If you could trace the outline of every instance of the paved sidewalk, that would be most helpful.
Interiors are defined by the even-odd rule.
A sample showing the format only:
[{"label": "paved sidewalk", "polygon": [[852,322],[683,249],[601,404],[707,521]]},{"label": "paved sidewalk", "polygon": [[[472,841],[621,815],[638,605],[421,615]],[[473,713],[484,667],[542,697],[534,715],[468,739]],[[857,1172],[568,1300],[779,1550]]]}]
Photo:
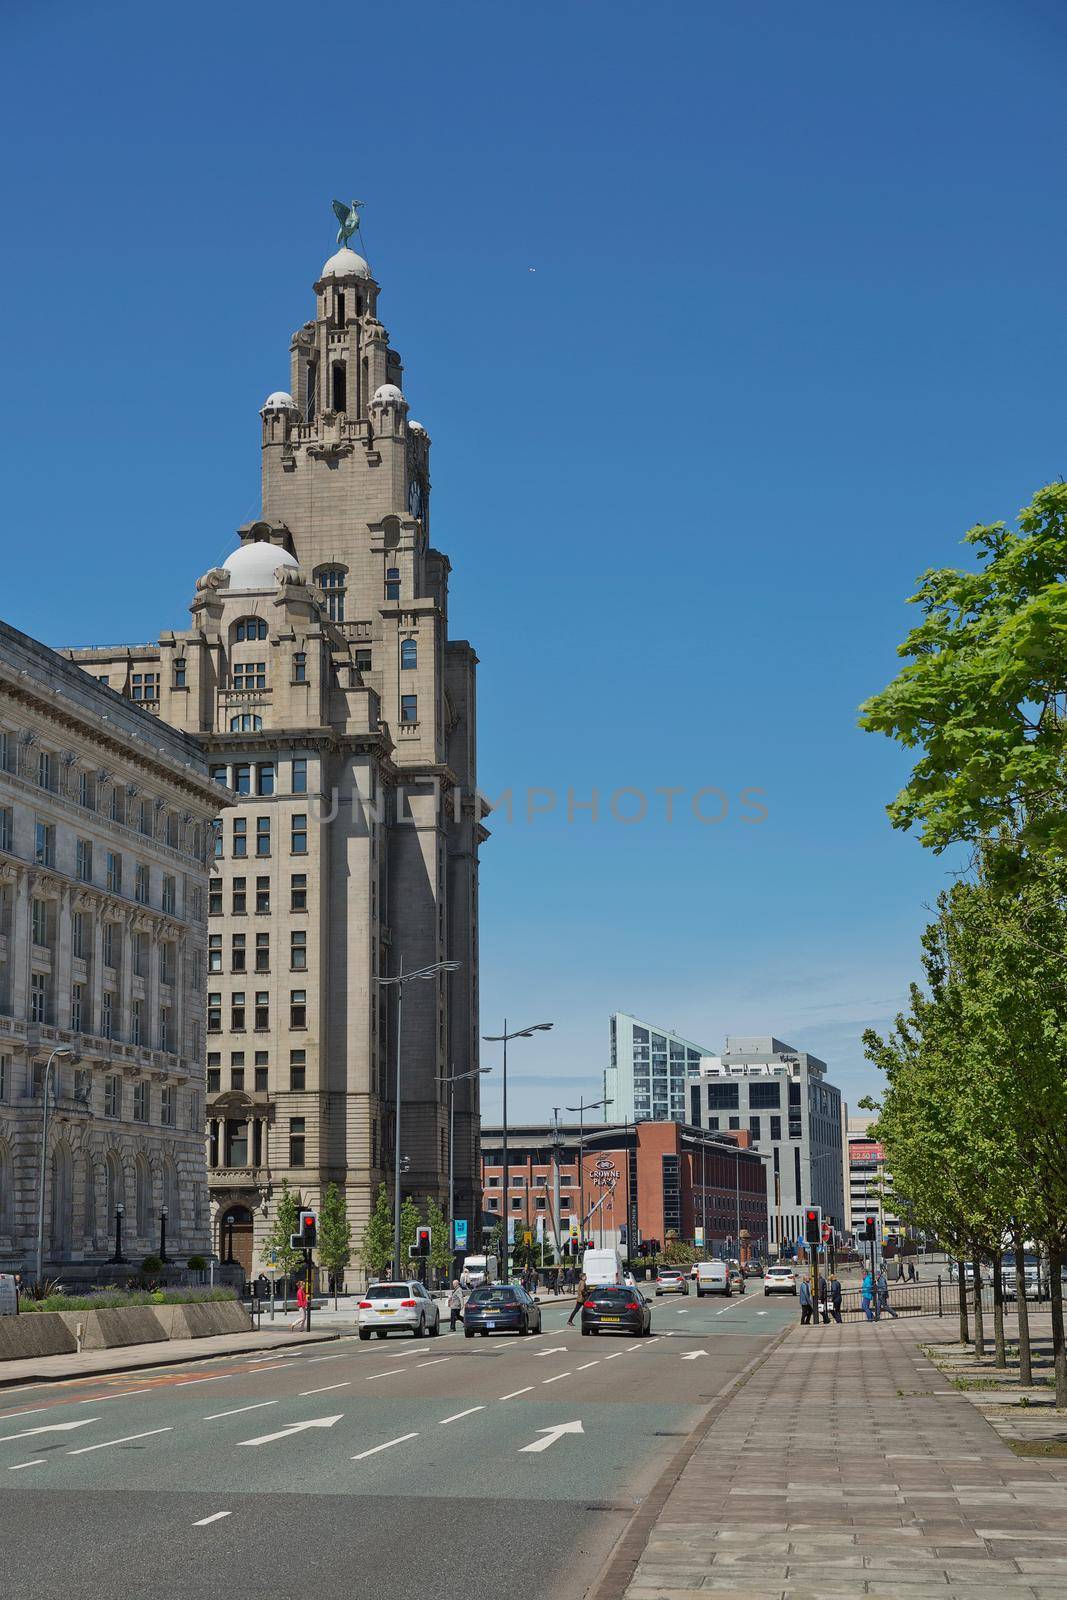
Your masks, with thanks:
[{"label": "paved sidewalk", "polygon": [[292,1332],[284,1324],[274,1333],[265,1327],[259,1332],[239,1333],[178,1340],[169,1340],[52,1356],[7,1360],[0,1364],[0,1391],[15,1384],[64,1380],[108,1374],[148,1366],[162,1366],[206,1359],[220,1355],[249,1353],[266,1354],[291,1345],[308,1344],[339,1338],[337,1331]]},{"label": "paved sidewalk", "polygon": [[623,1542],[596,1589],[598,1600],[691,1600],[717,1592],[794,1600],[865,1595],[890,1600],[1061,1600],[1067,1596],[1067,1460],[1018,1459],[967,1398],[953,1389],[918,1347],[957,1338],[957,1323],[946,1317],[792,1331],[713,1420],[657,1512],[635,1570]]}]

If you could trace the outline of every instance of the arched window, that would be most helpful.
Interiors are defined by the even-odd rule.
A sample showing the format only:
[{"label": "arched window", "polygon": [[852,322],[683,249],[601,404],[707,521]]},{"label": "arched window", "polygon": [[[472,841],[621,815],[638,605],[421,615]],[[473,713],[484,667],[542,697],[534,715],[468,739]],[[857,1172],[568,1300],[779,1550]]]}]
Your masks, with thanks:
[{"label": "arched window", "polygon": [[139,1239],[148,1239],[151,1231],[151,1204],[152,1186],[151,1171],[147,1159],[142,1153],[136,1157],[135,1171],[136,1193],[136,1233]]},{"label": "arched window", "polygon": [[236,643],[249,641],[266,640],[268,636],[268,625],[264,618],[250,616],[238,620],[234,625],[233,638]]},{"label": "arched window", "polygon": [[400,572],[398,568],[391,567],[386,570],[385,597],[387,601],[400,601]]},{"label": "arched window", "polygon": [[401,641],[400,654],[400,664],[402,669],[416,669],[418,663],[417,658],[418,654],[417,641],[413,638],[406,638]]},{"label": "arched window", "polygon": [[328,614],[333,622],[343,622],[345,618],[345,596],[347,569],[339,566],[321,568],[316,575],[316,581],[325,594]]},{"label": "arched window", "polygon": [[167,1222],[169,1235],[177,1245],[181,1234],[180,1198],[177,1168],[173,1159],[169,1155],[164,1157],[162,1176],[163,1184],[162,1191],[163,1201],[168,1213]]},{"label": "arched window", "polygon": [[83,1177],[84,1217],[84,1237],[94,1245],[96,1240],[96,1169],[91,1153],[87,1152],[84,1158]]},{"label": "arched window", "polygon": [[229,731],[236,733],[257,732],[262,730],[262,718],[258,715],[245,713],[230,718]]},{"label": "arched window", "polygon": [[71,1245],[73,1198],[73,1160],[70,1148],[64,1141],[56,1146],[52,1159],[52,1186],[51,1247],[53,1255],[62,1256],[70,1252]]},{"label": "arched window", "polygon": [[14,1222],[14,1182],[12,1158],[6,1141],[0,1139],[0,1235],[9,1235],[13,1232]]},{"label": "arched window", "polygon": [[105,1165],[106,1185],[106,1223],[109,1233],[113,1223],[116,1210],[119,1204],[124,1204],[125,1196],[124,1176],[121,1161],[116,1151],[111,1150],[107,1153]]},{"label": "arched window", "polygon": [[331,371],[331,387],[332,407],[336,412],[346,412],[346,368],[344,363],[338,362],[333,364]]}]

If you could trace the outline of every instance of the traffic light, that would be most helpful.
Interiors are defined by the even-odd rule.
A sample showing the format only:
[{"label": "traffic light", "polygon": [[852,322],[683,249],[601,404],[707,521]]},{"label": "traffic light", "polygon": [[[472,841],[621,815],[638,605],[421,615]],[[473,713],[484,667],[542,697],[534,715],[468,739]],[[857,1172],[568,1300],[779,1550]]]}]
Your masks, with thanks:
[{"label": "traffic light", "polygon": [[416,1239],[415,1252],[421,1259],[429,1256],[431,1244],[431,1228],[423,1226],[419,1226],[416,1231]]},{"label": "traffic light", "polygon": [[804,1213],[804,1239],[806,1244],[819,1245],[822,1241],[822,1225],[821,1208],[815,1207],[808,1207]]},{"label": "traffic light", "polygon": [[877,1233],[877,1218],[872,1215],[866,1215],[864,1219],[864,1224],[861,1236],[864,1241],[872,1242],[876,1239]]},{"label": "traffic light", "polygon": [[290,1241],[291,1247],[295,1250],[312,1250],[316,1248],[317,1242],[317,1222],[316,1213],[310,1210],[305,1209],[300,1211],[297,1232],[291,1235]]}]

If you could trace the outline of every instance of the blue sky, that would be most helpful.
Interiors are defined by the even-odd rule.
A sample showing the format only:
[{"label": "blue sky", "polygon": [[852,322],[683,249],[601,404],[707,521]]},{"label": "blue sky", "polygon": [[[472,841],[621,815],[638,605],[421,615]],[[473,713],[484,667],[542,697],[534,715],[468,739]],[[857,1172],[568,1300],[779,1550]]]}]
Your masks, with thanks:
[{"label": "blue sky", "polygon": [[[1064,404],[1064,11],[1050,0],[951,0],[874,9],[841,3],[422,4],[320,13],[267,0],[160,7],[58,3],[7,9],[0,101],[4,140],[0,298],[4,316],[5,619],[52,644],[143,640],[184,621],[195,578],[232,548],[234,528],[258,510],[259,404],[287,379],[288,335],[312,312],[311,285],[333,242],[332,196],[364,199],[365,239],[414,412],[433,436],[434,539],[453,559],[452,626],[479,650],[482,787],[518,797],[513,822],[497,817],[482,872],[482,1022],[555,1020],[555,1033],[515,1047],[513,1107],[527,1117],[600,1082],[611,1010],[632,1010],[718,1049],[726,1032],[770,1032],[826,1057],[850,1101],[873,1086],[858,1036],[892,1016],[917,968],[917,934],[951,864],[890,830],[882,809],[906,771],[900,753],[855,728],[856,703],[891,676],[916,574],[953,559],[970,523],[1013,515],[1037,486],[1067,470]],[[649,796],[645,821],[619,823],[607,803],[623,787]],[[698,823],[690,798],[707,786],[729,797],[722,823]],[[555,812],[525,820],[525,793],[536,786],[560,796]],[[763,789],[766,820],[743,822],[739,794]],[[567,789],[603,808],[566,818]],[[668,825],[661,787],[681,789]]]}]

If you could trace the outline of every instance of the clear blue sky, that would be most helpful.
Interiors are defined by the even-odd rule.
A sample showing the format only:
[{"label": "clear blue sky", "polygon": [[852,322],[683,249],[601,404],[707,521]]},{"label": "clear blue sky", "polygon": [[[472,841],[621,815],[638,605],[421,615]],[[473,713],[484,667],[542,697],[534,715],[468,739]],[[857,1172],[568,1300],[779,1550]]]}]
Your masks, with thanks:
[{"label": "clear blue sky", "polygon": [[[554,816],[495,823],[482,875],[483,1024],[555,1019],[555,1034],[515,1047],[515,1110],[530,1117],[599,1083],[611,1010],[632,1010],[718,1049],[726,1032],[770,1032],[827,1057],[849,1100],[871,1087],[858,1036],[891,1017],[917,968],[917,933],[949,867],[889,828],[882,811],[906,769],[897,751],[855,729],[856,704],[891,675],[915,575],[954,558],[971,522],[1013,516],[1035,487],[1067,470],[1064,370],[1064,10],[1052,0],[940,0],[878,9],[841,3],[422,3],[325,11],[267,0],[164,6],[55,3],[6,8],[0,75],[5,559],[0,615],[51,644],[143,640],[184,621],[195,578],[232,548],[234,527],[258,510],[259,404],[287,379],[287,339],[312,310],[311,285],[332,245],[331,197],[365,200],[365,238],[415,414],[433,434],[435,540],[453,559],[452,623],[480,652],[480,763],[486,792],[544,786],[562,796]],[[562,815],[568,786],[582,799],[628,786],[650,794],[649,819],[637,825]],[[700,826],[686,803],[705,784],[732,797],[725,822]],[[736,798],[749,785],[766,790],[767,821],[743,825]],[[685,790],[671,826],[656,787]]]}]

